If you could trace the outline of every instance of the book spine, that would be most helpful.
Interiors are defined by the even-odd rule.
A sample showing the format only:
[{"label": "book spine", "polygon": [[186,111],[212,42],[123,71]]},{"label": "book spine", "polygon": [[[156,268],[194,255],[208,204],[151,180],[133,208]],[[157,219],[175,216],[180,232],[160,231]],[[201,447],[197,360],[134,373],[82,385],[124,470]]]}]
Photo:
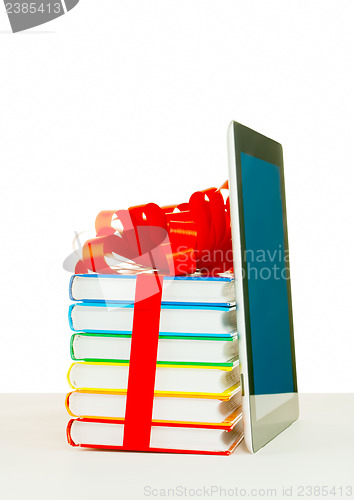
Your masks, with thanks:
[{"label": "book spine", "polygon": [[76,331],[73,324],[72,316],[72,312],[75,306],[75,304],[71,304],[69,307],[68,314],[68,319],[70,328],[72,331]]},{"label": "book spine", "polygon": [[73,295],[72,292],[74,279],[76,278],[76,275],[72,275],[70,279],[69,286],[69,296],[70,300],[74,301],[76,300]]},{"label": "book spine", "polygon": [[75,357],[74,348],[74,341],[77,334],[73,334],[71,337],[70,342],[70,351],[71,359],[75,361],[78,359]]},{"label": "book spine", "polygon": [[74,391],[72,391],[68,393],[65,398],[65,406],[67,411],[70,416],[75,417],[77,416],[73,414],[70,408],[70,398]]}]

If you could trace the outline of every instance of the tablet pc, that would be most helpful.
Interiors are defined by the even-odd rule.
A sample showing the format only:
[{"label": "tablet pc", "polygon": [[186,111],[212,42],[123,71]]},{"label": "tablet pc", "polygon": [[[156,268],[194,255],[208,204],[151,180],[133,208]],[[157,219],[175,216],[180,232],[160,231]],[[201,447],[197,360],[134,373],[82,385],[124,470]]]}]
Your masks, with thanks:
[{"label": "tablet pc", "polygon": [[298,418],[298,401],[292,312],[284,178],[282,145],[236,122],[231,122],[228,132],[229,176],[231,223],[237,308],[237,327],[239,339],[241,376],[243,388],[242,402],[244,421],[245,442],[250,452],[256,452]]}]

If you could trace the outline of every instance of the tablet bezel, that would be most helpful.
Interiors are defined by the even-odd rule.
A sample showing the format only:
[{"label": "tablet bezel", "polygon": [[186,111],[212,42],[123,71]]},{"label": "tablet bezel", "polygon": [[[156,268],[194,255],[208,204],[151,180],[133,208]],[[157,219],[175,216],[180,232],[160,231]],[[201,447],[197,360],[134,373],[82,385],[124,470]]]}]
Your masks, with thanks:
[{"label": "tablet bezel", "polygon": [[243,388],[242,402],[243,410],[245,441],[248,448],[251,452],[255,452],[281,432],[298,418],[298,400],[293,325],[291,296],[290,273],[287,264],[287,289],[289,313],[290,337],[294,390],[293,397],[259,420],[256,420],[255,410],[256,396],[254,396],[253,364],[248,296],[247,265],[246,259],[242,257],[246,255],[243,205],[241,163],[241,152],[273,164],[279,167],[280,171],[284,237],[284,251],[288,253],[288,241],[282,145],[234,121],[230,125],[228,131],[229,177],[231,221],[237,309],[237,325],[238,329],[241,373]]}]

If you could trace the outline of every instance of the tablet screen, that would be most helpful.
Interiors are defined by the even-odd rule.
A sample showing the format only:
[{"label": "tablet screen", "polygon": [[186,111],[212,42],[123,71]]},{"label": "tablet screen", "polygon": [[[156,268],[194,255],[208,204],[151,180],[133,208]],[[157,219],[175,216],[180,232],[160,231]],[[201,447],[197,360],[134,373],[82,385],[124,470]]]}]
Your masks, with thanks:
[{"label": "tablet screen", "polygon": [[[285,249],[284,239],[283,216],[284,211],[282,202],[280,168],[273,164],[241,152],[242,189],[245,242],[244,257],[247,275],[250,323],[253,363],[253,377],[254,385],[252,395],[293,393],[294,389],[292,362],[287,283],[289,272],[287,265],[288,261],[288,253]],[[259,408],[258,413],[264,414],[264,409]],[[267,409],[272,411],[272,404],[268,404]],[[274,404],[279,405],[275,397]]]}]

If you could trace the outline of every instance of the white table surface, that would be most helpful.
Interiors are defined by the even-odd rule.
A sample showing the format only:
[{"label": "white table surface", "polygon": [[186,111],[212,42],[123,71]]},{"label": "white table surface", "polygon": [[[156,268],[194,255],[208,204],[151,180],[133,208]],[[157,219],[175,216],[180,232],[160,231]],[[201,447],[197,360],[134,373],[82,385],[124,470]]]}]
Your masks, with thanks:
[{"label": "white table surface", "polygon": [[[337,487],[327,498],[350,498],[348,486],[353,486],[352,496],[354,497],[354,394],[306,394],[300,396],[300,420],[294,424],[255,455],[249,454],[243,444],[229,457],[216,456],[184,455],[97,451],[72,447],[67,444],[65,430],[68,419],[64,405],[64,394],[1,394],[0,399],[0,500],[22,499],[26,500],[55,499],[93,499],[188,498],[192,497],[213,498],[237,498],[241,496],[284,498],[283,487],[289,488],[287,497],[321,498],[325,496],[325,488]],[[309,488],[302,491],[301,487],[324,487],[321,496]]]}]

